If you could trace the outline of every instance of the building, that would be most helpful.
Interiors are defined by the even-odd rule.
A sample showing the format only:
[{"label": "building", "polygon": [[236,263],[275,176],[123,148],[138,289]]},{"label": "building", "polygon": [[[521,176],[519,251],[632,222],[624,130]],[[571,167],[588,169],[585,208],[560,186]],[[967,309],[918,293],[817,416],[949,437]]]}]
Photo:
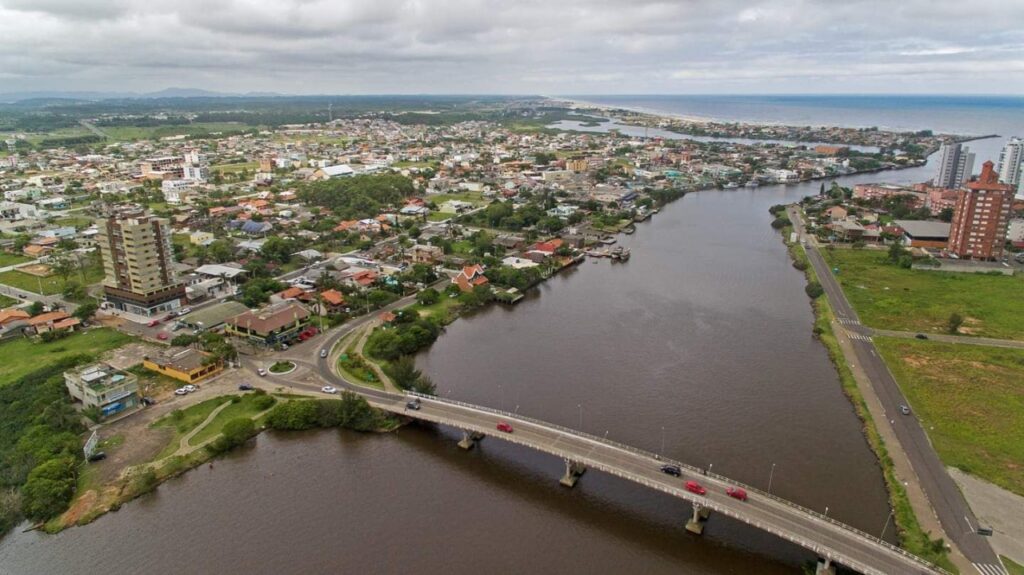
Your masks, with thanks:
[{"label": "building", "polygon": [[463,292],[473,291],[475,287],[486,285],[490,282],[484,274],[484,269],[480,264],[470,266],[466,266],[450,281],[455,285]]},{"label": "building", "polygon": [[1015,189],[1019,191],[1024,190],[1023,184],[1022,171],[1024,168],[1024,141],[1019,138],[1012,138],[1004,147],[1000,155],[997,172],[998,171],[1000,182],[1011,185]]},{"label": "building", "polygon": [[433,264],[443,259],[444,253],[442,247],[422,244],[414,244],[409,251],[411,263]]},{"label": "building", "polygon": [[139,164],[142,177],[148,179],[181,178],[183,174],[181,158],[173,156],[163,156],[143,159]]},{"label": "building", "polygon": [[308,338],[312,329],[309,325],[311,314],[307,308],[295,301],[284,301],[279,303],[269,305],[257,311],[249,310],[226,320],[226,331],[231,335],[245,339],[257,345],[274,346]]},{"label": "building", "polygon": [[171,243],[171,232],[168,220],[131,212],[112,216],[97,222],[99,230],[97,241],[101,251],[105,275],[102,285],[106,299],[115,309],[143,316],[151,316],[178,308],[185,295],[185,286],[174,277]]},{"label": "building", "polygon": [[148,369],[187,383],[196,383],[211,377],[223,371],[224,367],[223,360],[215,359],[212,355],[190,347],[183,348],[170,348],[154,357],[146,356],[142,366]]},{"label": "building", "polygon": [[938,187],[957,189],[970,179],[972,173],[975,156],[967,147],[959,143],[944,143],[939,150],[940,156],[938,173],[933,184]]},{"label": "building", "polygon": [[209,170],[208,166],[202,165],[185,165],[183,168],[183,179],[195,182],[204,182],[209,179]]},{"label": "building", "polygon": [[125,411],[139,405],[138,382],[135,375],[118,370],[107,364],[95,363],[64,372],[65,385],[71,396],[86,408],[98,408],[103,418]]},{"label": "building", "polygon": [[983,166],[982,173],[976,181],[968,183],[967,189],[960,191],[953,218],[950,236],[949,248],[952,253],[961,258],[986,260],[1002,258],[1005,247],[1007,231],[1014,191],[1010,184],[999,183],[999,178],[991,161],[986,161]]},{"label": "building", "polygon": [[939,221],[895,220],[894,224],[903,230],[903,242],[910,247],[943,249],[947,247],[950,233],[951,224]]}]

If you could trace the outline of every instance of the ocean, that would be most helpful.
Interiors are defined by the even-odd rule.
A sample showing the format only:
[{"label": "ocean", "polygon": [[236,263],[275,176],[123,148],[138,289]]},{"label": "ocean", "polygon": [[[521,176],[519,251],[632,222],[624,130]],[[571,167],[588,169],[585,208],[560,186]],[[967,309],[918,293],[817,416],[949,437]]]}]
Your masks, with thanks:
[{"label": "ocean", "polygon": [[794,125],[822,125],[852,127],[876,127],[883,129],[901,131],[934,130],[934,132],[977,136],[995,134],[1000,137],[972,142],[968,146],[977,154],[975,172],[987,158],[997,162],[999,152],[1006,140],[1013,136],[1024,137],[1024,97],[1002,96],[840,95],[571,95],[561,97],[577,101],[654,113],[706,120]]}]

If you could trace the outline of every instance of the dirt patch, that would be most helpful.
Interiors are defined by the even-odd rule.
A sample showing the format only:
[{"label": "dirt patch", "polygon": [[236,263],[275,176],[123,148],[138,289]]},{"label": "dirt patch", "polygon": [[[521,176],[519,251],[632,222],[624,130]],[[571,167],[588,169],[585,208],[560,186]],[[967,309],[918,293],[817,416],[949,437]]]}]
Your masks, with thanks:
[{"label": "dirt patch", "polygon": [[104,461],[91,464],[95,466],[96,479],[99,484],[105,485],[119,478],[124,469],[151,460],[164,448],[173,436],[173,430],[165,427],[149,428],[150,423],[163,414],[158,410],[151,408],[143,410],[135,415],[106,426],[100,431],[101,439],[120,435],[125,438],[122,444],[106,451],[108,456]]},{"label": "dirt patch", "polygon": [[17,268],[18,271],[31,275],[44,278],[52,275],[53,273],[50,266],[43,264],[31,264]]},{"label": "dirt patch", "polygon": [[90,489],[76,499],[70,508],[61,516],[60,521],[65,525],[72,525],[78,522],[85,512],[91,509],[98,499],[98,494],[96,490]]},{"label": "dirt patch", "polygon": [[915,368],[919,368],[928,365],[929,363],[926,359],[916,356],[909,356],[903,356],[903,361],[909,365]]}]

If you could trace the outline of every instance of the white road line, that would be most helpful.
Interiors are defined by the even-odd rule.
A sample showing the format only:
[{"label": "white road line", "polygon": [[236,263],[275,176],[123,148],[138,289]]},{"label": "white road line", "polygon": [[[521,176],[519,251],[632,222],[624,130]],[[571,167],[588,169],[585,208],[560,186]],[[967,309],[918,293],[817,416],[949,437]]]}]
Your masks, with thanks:
[{"label": "white road line", "polygon": [[968,525],[970,530],[974,532],[974,528],[969,519],[966,515],[964,517],[965,521]]},{"label": "white road line", "polygon": [[1008,575],[1005,569],[1001,565],[987,564],[973,563],[974,567],[983,575]]}]

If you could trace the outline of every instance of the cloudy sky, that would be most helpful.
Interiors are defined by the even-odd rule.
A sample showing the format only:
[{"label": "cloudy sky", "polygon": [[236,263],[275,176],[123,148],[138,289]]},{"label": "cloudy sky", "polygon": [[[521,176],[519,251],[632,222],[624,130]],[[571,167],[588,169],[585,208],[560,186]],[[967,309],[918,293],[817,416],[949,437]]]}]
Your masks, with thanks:
[{"label": "cloudy sky", "polygon": [[154,91],[174,86],[226,91],[272,91],[284,93],[526,93],[534,94],[691,93],[971,93],[1024,94],[1024,0],[331,0],[0,0],[0,92],[51,90]]}]

